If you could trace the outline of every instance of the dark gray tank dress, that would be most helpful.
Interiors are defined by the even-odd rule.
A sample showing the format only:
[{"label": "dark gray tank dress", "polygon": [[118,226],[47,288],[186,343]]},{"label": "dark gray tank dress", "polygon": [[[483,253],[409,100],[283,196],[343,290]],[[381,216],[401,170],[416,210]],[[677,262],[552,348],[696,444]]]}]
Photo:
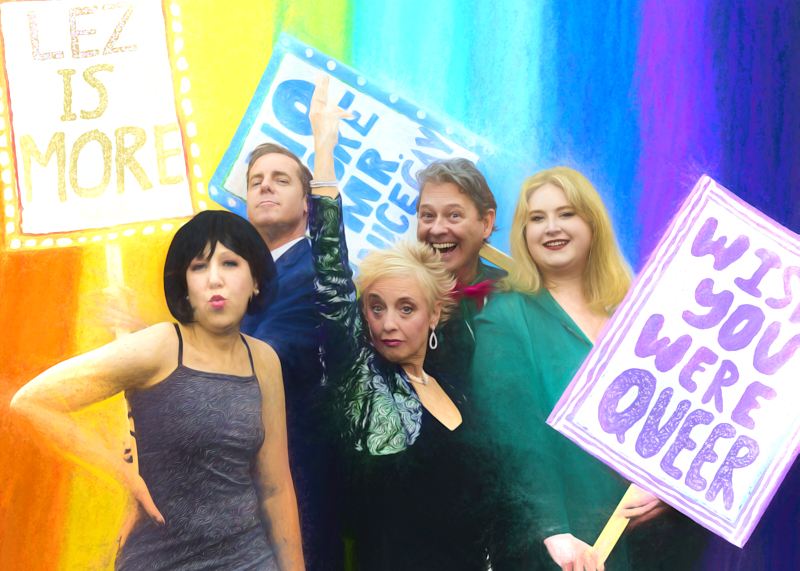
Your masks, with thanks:
[{"label": "dark gray tank dress", "polygon": [[185,571],[260,571],[277,569],[261,518],[253,474],[254,459],[264,440],[261,393],[255,373],[248,377],[197,371],[182,365],[183,342],[176,324],[179,341],[178,368],[163,381],[149,389],[137,392],[129,397],[136,433],[140,474],[147,485],[155,504],[165,519],[166,527],[159,527],[144,517],[130,534],[117,557],[116,568],[121,571],[156,570]]}]

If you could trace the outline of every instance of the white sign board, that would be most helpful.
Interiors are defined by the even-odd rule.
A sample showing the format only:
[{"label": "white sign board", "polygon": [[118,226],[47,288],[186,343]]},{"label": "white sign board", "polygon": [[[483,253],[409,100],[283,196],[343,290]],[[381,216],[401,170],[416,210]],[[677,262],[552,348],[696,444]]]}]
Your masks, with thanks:
[{"label": "white sign board", "polygon": [[246,217],[246,171],[250,153],[259,143],[272,142],[288,148],[313,170],[313,140],[308,113],[317,74],[325,73],[330,76],[329,99],[353,114],[356,118],[341,122],[339,142],[334,151],[336,173],[343,199],[346,236],[351,259],[354,263],[372,248],[385,248],[399,238],[416,239],[416,201],[419,193],[414,175],[433,160],[460,157],[477,162],[479,149],[485,148],[474,135],[446,123],[415,104],[384,89],[356,71],[301,42],[282,34],[260,84],[233,140],[211,181],[210,195],[214,201]]},{"label": "white sign board", "polygon": [[794,355],[800,346],[800,237],[771,220],[704,176],[690,195],[599,340],[549,418],[548,423],[631,480],[737,546],[744,545],[797,454],[800,437],[800,355]]},{"label": "white sign board", "polygon": [[84,2],[37,1],[5,3],[0,7],[0,15],[11,110],[15,161],[21,209],[20,226],[23,234],[70,232],[193,214],[184,149],[176,109],[161,1],[151,0],[89,5]]}]

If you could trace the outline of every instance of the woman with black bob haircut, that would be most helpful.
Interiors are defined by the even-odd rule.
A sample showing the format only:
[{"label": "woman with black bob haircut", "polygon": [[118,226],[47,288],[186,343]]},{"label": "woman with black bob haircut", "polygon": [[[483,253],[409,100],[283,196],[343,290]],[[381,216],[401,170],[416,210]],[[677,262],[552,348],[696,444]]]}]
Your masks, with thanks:
[{"label": "woman with black bob haircut", "polygon": [[[12,399],[11,409],[23,416],[62,453],[128,489],[139,515],[117,554],[116,569],[187,571],[249,569],[291,571],[304,570],[296,500],[288,462],[283,385],[279,358],[268,345],[238,332],[246,310],[252,312],[269,303],[275,266],[263,239],[247,221],[227,211],[204,211],[177,231],[167,255],[163,279],[169,311],[181,324],[162,323],[127,336],[91,352],[56,365],[25,385]],[[132,409],[139,467],[71,413],[109,398],[123,391]]]},{"label": "woman with black bob haircut", "polygon": [[[252,315],[266,309],[274,298],[274,289],[271,282],[278,276],[275,264],[263,239],[251,224],[238,215],[225,211],[203,211],[195,216],[191,222],[177,231],[167,253],[164,271],[164,291],[170,313],[182,324],[187,325],[193,321],[193,310],[187,299],[188,290],[186,272],[194,258],[199,256],[209,249],[208,258],[213,256],[217,243],[221,243],[228,249],[236,253],[247,261],[253,277],[260,285],[258,294],[250,299],[247,309],[247,314]],[[191,223],[191,231],[185,230]]]}]

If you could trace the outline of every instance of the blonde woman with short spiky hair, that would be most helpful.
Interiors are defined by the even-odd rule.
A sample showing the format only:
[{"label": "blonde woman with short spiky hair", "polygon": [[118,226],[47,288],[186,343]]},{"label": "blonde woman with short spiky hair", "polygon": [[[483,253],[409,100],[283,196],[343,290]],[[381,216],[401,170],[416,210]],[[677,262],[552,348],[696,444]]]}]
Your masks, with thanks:
[{"label": "blonde woman with short spiky hair", "polygon": [[[473,368],[476,408],[489,444],[500,464],[489,501],[496,511],[492,561],[494,571],[549,568],[599,570],[604,567],[592,545],[625,492],[627,484],[610,469],[545,425],[546,418],[598,338],[612,311],[623,299],[631,283],[630,270],[616,243],[610,219],[599,195],[585,176],[569,167],[554,167],[525,180],[512,224],[510,243],[516,265],[503,285],[506,291],[495,295],[476,319],[476,349]],[[643,490],[636,500],[625,506],[622,515],[634,517],[653,511],[661,502]],[[604,569],[627,570],[625,541],[613,551]]]},{"label": "blonde woman with short spiky hair", "polygon": [[[448,272],[437,253],[427,244],[416,241],[402,241],[385,250],[372,250],[359,266],[359,273],[354,282],[362,292],[369,291],[372,286],[381,280],[389,278],[402,278],[411,276],[419,286],[426,302],[429,314],[440,313],[439,323],[443,323],[452,312],[455,305],[451,295],[456,279]],[[362,294],[361,299],[363,311],[369,310],[365,305],[367,297]]]},{"label": "blonde woman with short spiky hair", "polygon": [[387,249],[370,251],[359,265],[360,300],[355,299],[356,288],[350,271],[343,227],[342,208],[336,185],[332,150],[337,142],[338,120],[347,113],[327,104],[327,81],[319,82],[311,104],[310,119],[316,142],[313,189],[309,202],[309,227],[316,278],[316,302],[321,316],[321,351],[334,431],[349,468],[348,476],[354,490],[347,499],[349,536],[353,541],[353,556],[358,568],[373,571],[385,569],[435,569],[439,571],[485,571],[486,556],[481,544],[482,534],[474,505],[469,504],[472,483],[465,432],[472,421],[462,379],[449,379],[424,367],[427,353],[436,350],[438,342],[435,332],[456,306],[450,295],[456,281],[437,252],[423,242],[401,242]]}]

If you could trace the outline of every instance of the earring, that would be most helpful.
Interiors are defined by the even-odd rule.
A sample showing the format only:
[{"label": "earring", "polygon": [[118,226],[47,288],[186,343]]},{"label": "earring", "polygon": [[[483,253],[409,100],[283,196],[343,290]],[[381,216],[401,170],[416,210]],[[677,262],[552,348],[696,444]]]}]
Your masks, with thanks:
[{"label": "earring", "polygon": [[435,325],[433,329],[432,328],[431,334],[429,340],[429,347],[431,350],[435,350],[438,346],[438,338],[436,337],[435,330]]}]

